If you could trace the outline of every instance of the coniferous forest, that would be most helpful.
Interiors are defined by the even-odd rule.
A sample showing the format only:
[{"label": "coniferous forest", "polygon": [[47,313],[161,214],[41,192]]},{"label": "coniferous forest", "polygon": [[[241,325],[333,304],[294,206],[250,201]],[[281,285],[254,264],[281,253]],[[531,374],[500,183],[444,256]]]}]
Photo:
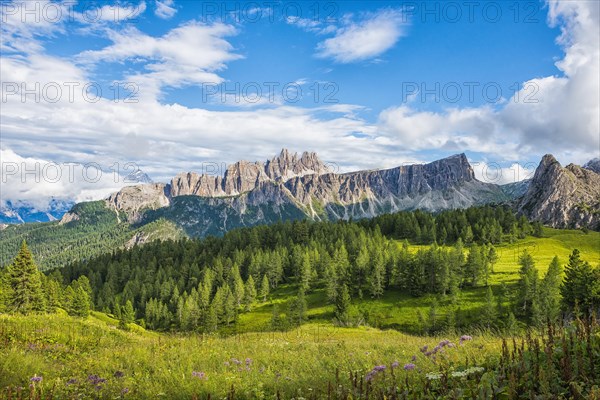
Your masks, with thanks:
[{"label": "coniferous forest", "polygon": [[[8,398],[52,398],[53,393],[82,396],[146,398],[164,390],[174,399],[220,393],[229,399],[291,396],[303,387],[313,399],[445,397],[460,398],[495,398],[493,393],[516,399],[519,393],[546,393],[550,398],[598,395],[597,353],[599,344],[597,319],[600,305],[600,267],[590,263],[597,234],[583,231],[566,234],[514,216],[509,207],[487,206],[432,214],[419,211],[395,213],[358,221],[320,222],[294,221],[234,230],[221,237],[158,241],[112,252],[41,273],[25,241],[12,261],[1,273],[0,310],[3,323],[0,332],[7,362],[0,364],[6,387],[0,394]],[[25,345],[38,366],[52,361],[48,353],[65,359],[66,367],[59,372],[24,364],[19,349]],[[552,257],[525,243],[544,245],[547,240],[564,240],[569,250],[567,258]],[[24,374],[32,375],[28,394],[10,383]],[[371,355],[375,331],[386,335],[386,347]],[[330,342],[340,349],[322,356],[313,346],[329,346]],[[316,364],[333,368],[315,376],[310,359]],[[270,352],[270,345],[291,345],[286,351]],[[89,369],[89,349],[95,353],[96,369]],[[83,363],[83,374],[71,360],[75,354]],[[345,342],[354,350],[349,356],[340,348]],[[404,312],[419,309],[400,324]],[[139,380],[151,370],[152,383]],[[295,375],[280,382],[282,372]],[[507,248],[515,251],[516,257],[506,257]],[[299,361],[287,365],[291,353]],[[42,382],[52,376],[52,388]],[[436,340],[435,348],[422,344]],[[539,265],[540,256],[550,263]],[[247,353],[239,356],[240,344]]]}]

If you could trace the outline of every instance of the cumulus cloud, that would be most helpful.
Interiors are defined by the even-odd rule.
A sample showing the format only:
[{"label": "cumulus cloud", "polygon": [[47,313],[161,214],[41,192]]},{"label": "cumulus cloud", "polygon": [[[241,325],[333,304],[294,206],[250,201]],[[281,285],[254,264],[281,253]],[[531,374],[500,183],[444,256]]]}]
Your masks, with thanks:
[{"label": "cumulus cloud", "polygon": [[[340,63],[350,63],[372,59],[384,53],[393,47],[404,33],[403,26],[405,19],[400,11],[392,9],[384,9],[374,13],[365,15],[358,22],[348,18],[343,25],[335,30],[334,36],[319,43],[317,47],[317,56],[323,58],[330,58]],[[305,26],[311,30],[316,28],[310,24]]]},{"label": "cumulus cloud", "polygon": [[[538,85],[541,103],[526,103],[513,98],[501,107],[450,108],[442,112],[422,112],[410,105],[399,105],[382,111],[374,124],[359,118],[361,106],[340,104],[311,108],[293,107],[280,104],[264,109],[221,112],[159,102],[165,88],[223,82],[226,65],[240,57],[227,39],[238,31],[230,25],[189,22],[155,38],[132,27],[106,29],[110,45],[81,53],[75,62],[45,53],[40,37],[61,33],[62,26],[2,24],[2,52],[0,67],[3,81],[24,82],[28,85],[76,82],[81,86],[90,81],[104,63],[134,64],[138,73],[126,68],[126,79],[139,83],[141,101],[137,103],[118,103],[102,97],[93,103],[85,100],[78,89],[73,100],[64,95],[56,102],[23,100],[19,93],[7,94],[3,86],[2,121],[2,160],[53,162],[98,163],[105,172],[116,163],[135,162],[156,181],[165,181],[180,171],[202,171],[204,162],[228,163],[243,159],[255,160],[270,157],[284,147],[294,150],[316,150],[326,160],[338,162],[341,171],[394,166],[406,161],[430,160],[421,153],[436,148],[442,153],[469,151],[482,155],[475,170],[482,180],[489,179],[490,167],[499,162],[503,184],[528,175],[531,165],[506,167],[505,161],[531,160],[546,152],[559,150],[558,159],[582,162],[598,153],[598,2],[552,2],[549,6],[549,24],[558,24],[563,31],[559,39],[566,55],[556,63],[563,75],[540,78],[529,81]],[[40,199],[62,193],[71,198],[84,199],[99,198],[117,186],[111,181],[70,183],[60,182],[51,187],[25,185],[13,180],[2,185],[3,200]],[[330,39],[355,35],[361,48],[361,29],[378,15],[393,12],[388,10],[358,21],[346,20]],[[339,43],[337,55],[341,62],[376,57],[377,50],[362,49],[355,54]],[[528,94],[523,91],[517,94],[522,99]]]},{"label": "cumulus cloud", "polygon": [[118,173],[118,169],[104,171],[97,166],[92,164],[87,165],[74,163],[60,163],[33,157],[24,157],[9,149],[0,149],[0,157],[1,161],[0,178],[2,185],[2,194],[0,200],[0,207],[5,205],[7,201],[16,202],[32,206],[39,210],[46,210],[50,198],[65,200],[87,201],[105,197],[112,192],[125,185],[126,179]]},{"label": "cumulus cloud", "polygon": [[200,85],[204,83],[219,83],[224,80],[215,72],[225,69],[226,63],[242,57],[233,52],[233,47],[225,38],[236,34],[236,30],[233,26],[221,23],[207,24],[196,22],[189,22],[170,31],[161,37],[152,37],[132,27],[120,31],[111,30],[107,32],[112,44],[100,50],[92,50],[81,53],[77,58],[82,64],[95,65],[102,62],[109,63],[131,61],[143,64],[146,71],[136,73],[127,77],[128,81],[135,82],[139,87],[140,96],[153,99],[158,96],[163,87],[181,87],[185,85]]},{"label": "cumulus cloud", "polygon": [[555,63],[563,75],[538,78],[524,82],[523,88],[498,109],[487,106],[475,108],[454,108],[439,112],[424,112],[407,105],[392,107],[379,114],[378,130],[392,141],[400,142],[409,149],[418,150],[434,147],[449,149],[462,149],[488,153],[505,160],[526,160],[552,152],[560,158],[582,163],[597,155],[600,148],[600,48],[600,24],[598,20],[600,3],[583,1],[553,1],[549,2],[549,25],[560,25],[562,33],[557,41],[564,48],[565,56]]}]

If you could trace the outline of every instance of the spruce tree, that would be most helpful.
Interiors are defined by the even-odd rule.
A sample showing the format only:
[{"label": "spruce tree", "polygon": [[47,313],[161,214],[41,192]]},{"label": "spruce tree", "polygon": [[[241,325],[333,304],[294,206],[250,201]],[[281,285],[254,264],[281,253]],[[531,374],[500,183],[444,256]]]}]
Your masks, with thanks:
[{"label": "spruce tree", "polygon": [[267,275],[263,275],[263,276],[259,292],[259,296],[262,300],[264,302],[266,301],[267,297],[269,294],[270,289],[269,285],[269,281]]},{"label": "spruce tree", "polygon": [[253,277],[249,276],[247,281],[246,282],[244,290],[244,304],[246,311],[250,311],[251,308],[256,299],[257,293]]},{"label": "spruce tree", "polygon": [[557,320],[560,314],[561,298],[560,290],[562,279],[562,268],[557,257],[555,255],[542,281],[540,297],[541,305],[541,311],[544,319],[553,322]]},{"label": "spruce tree", "polygon": [[338,292],[335,304],[335,317],[341,322],[347,322],[348,318],[348,313],[351,301],[351,300],[347,285],[343,284]]},{"label": "spruce tree", "polygon": [[45,300],[42,285],[41,273],[38,269],[29,250],[25,241],[23,241],[20,249],[12,264],[9,265],[6,272],[8,285],[7,308],[8,312],[16,312],[26,314],[32,312],[36,312],[45,311]]},{"label": "spruce tree", "polygon": [[574,249],[565,268],[565,275],[563,283],[560,290],[565,308],[569,310],[574,310],[577,304],[580,311],[587,315],[599,304],[594,304],[597,300],[595,297],[598,290],[597,286],[600,285],[598,278],[598,274],[594,272],[589,263],[580,258],[580,253],[578,249]]},{"label": "spruce tree", "polygon": [[131,301],[127,300],[125,305],[121,308],[121,317],[119,321],[119,327],[122,329],[128,329],[128,324],[133,323],[135,319],[135,312]]},{"label": "spruce tree", "polygon": [[530,320],[532,316],[532,303],[538,300],[537,296],[538,284],[538,273],[532,256],[526,251],[526,250],[525,249],[519,259],[520,268],[519,272],[520,278],[517,285],[518,286],[517,301],[517,312],[524,317]]},{"label": "spruce tree", "polygon": [[491,286],[488,286],[486,292],[486,300],[482,312],[481,319],[483,323],[487,329],[492,329],[491,328],[496,322],[497,314],[496,316],[497,307]]},{"label": "spruce tree", "polygon": [[87,291],[80,285],[75,291],[73,299],[71,308],[72,312],[72,315],[85,318],[89,316],[90,312],[90,297]]}]

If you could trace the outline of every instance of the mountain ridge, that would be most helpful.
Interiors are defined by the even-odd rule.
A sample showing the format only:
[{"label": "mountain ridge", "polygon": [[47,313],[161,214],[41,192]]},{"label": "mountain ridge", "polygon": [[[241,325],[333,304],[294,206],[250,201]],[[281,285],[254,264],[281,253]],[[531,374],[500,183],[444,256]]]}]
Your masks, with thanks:
[{"label": "mountain ridge", "polygon": [[[330,171],[314,152],[291,153],[284,148],[279,155],[264,163],[240,161],[227,168],[222,177],[191,172],[179,174],[168,183],[130,186],[110,195],[106,201],[108,206],[118,212],[124,212],[131,223],[143,222],[145,212],[172,206],[176,197],[193,196],[209,199],[203,204],[219,207],[228,203],[236,212],[239,220],[249,207],[269,207],[275,215],[283,212],[282,208],[297,208],[309,218],[317,220],[359,218],[373,216],[386,212],[420,208],[430,211],[452,208],[464,208],[472,205],[504,201],[509,199],[498,186],[478,181],[464,153],[427,163],[376,170],[364,170],[339,174]],[[230,197],[237,198],[233,201],[225,199]]]}]

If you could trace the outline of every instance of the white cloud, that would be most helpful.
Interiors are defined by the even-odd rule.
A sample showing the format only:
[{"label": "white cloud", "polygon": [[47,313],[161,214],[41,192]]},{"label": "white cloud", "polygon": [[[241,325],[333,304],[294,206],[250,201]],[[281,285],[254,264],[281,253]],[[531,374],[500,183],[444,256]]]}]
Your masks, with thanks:
[{"label": "white cloud", "polygon": [[136,5],[122,6],[117,4],[109,5],[105,5],[94,10],[87,10],[82,16],[80,13],[80,20],[84,22],[95,22],[99,21],[116,22],[116,23],[133,19],[138,17],[146,11],[146,3],[143,1]]},{"label": "white cloud", "polygon": [[155,3],[156,8],[155,9],[155,15],[162,19],[169,19],[173,17],[177,13],[177,9],[173,7],[174,3],[174,0],[156,0]]},{"label": "white cloud", "polygon": [[[78,96],[71,102],[64,96],[57,103],[25,101],[15,94],[2,104],[2,161],[27,157],[58,162],[96,162],[106,170],[116,163],[136,162],[157,181],[165,181],[180,171],[202,170],[202,162],[232,162],[241,159],[255,160],[270,157],[284,147],[294,150],[315,150],[326,160],[339,162],[342,171],[364,168],[391,167],[406,161],[425,158],[419,151],[437,149],[442,153],[469,151],[481,153],[486,165],[501,164],[503,180],[514,170],[521,176],[531,167],[507,169],[505,162],[534,159],[544,153],[559,150],[558,160],[582,162],[598,154],[598,68],[597,1],[550,5],[550,23],[561,23],[565,57],[556,64],[565,74],[531,80],[540,86],[539,98],[544,102],[530,104],[511,100],[502,107],[454,108],[439,112],[423,112],[404,104],[381,112],[375,126],[358,117],[361,108],[355,105],[340,104],[309,109],[278,104],[266,109],[220,112],[159,102],[163,88],[224,81],[220,75],[229,62],[239,58],[226,38],[238,32],[231,25],[190,23],[181,26],[159,37],[153,37],[130,27],[120,30],[107,30],[111,44],[101,49],[82,53],[76,62],[45,54],[43,45],[36,40],[47,34],[56,34],[65,27],[9,24],[10,38],[3,36],[0,68],[3,80],[36,84],[76,82],[82,85],[91,80],[102,63],[133,63],[142,70],[124,78],[140,84],[140,104],[117,103],[104,99],[90,104]],[[101,196],[111,188],[112,182],[71,184],[61,182],[53,186],[23,186],[17,180],[2,186],[3,199],[34,199],[62,193],[80,199]],[[342,29],[363,26],[363,22],[345,22]],[[21,54],[4,53],[5,47],[20,48]],[[483,166],[476,172],[483,178]],[[343,35],[339,29],[335,37]]]},{"label": "white cloud", "polygon": [[547,153],[553,153],[560,159],[582,163],[598,155],[600,140],[600,40],[599,2],[577,1],[553,1],[549,1],[549,21],[551,25],[559,24],[562,33],[558,40],[565,50],[565,56],[555,64],[564,76],[551,76],[533,79],[524,83],[523,88],[499,108],[495,109],[485,106],[477,108],[451,109],[441,112],[424,112],[407,105],[389,108],[380,114],[378,126],[381,133],[389,138],[391,143],[401,143],[406,149],[419,150],[430,148],[461,149],[487,153],[500,160],[529,160]]},{"label": "white cloud", "polygon": [[9,149],[0,149],[1,168],[0,173],[0,180],[2,184],[2,191],[0,201],[0,208],[8,201],[31,205],[39,210],[47,210],[49,199],[54,198],[62,200],[88,201],[106,197],[114,191],[126,185],[124,177],[109,170],[101,170],[92,165],[62,163],[31,157],[23,157]]},{"label": "white cloud", "polygon": [[538,163],[528,162],[524,163],[520,162],[515,162],[504,168],[505,162],[483,161],[475,161],[469,160],[474,170],[475,176],[479,181],[502,185],[504,184],[513,183],[532,178]]},{"label": "white cloud", "polygon": [[385,9],[372,14],[368,14],[358,22],[348,21],[341,27],[336,30],[334,36],[319,43],[317,49],[317,56],[324,58],[330,58],[340,63],[349,63],[371,59],[381,55],[393,47],[403,34],[403,25],[405,18],[399,10]]},{"label": "white cloud", "polygon": [[200,85],[204,83],[219,83],[224,80],[215,72],[225,69],[227,62],[242,58],[233,52],[233,46],[224,38],[236,34],[236,30],[233,26],[220,23],[208,24],[190,22],[174,29],[161,37],[149,36],[132,27],[119,31],[109,30],[108,37],[114,43],[100,50],[86,51],[78,56],[79,61],[85,64],[97,64],[101,62],[118,62],[133,61],[144,66],[145,71],[128,76],[127,80],[138,84],[140,97],[153,99],[160,96],[161,89],[165,87],[180,87],[186,85]]}]

